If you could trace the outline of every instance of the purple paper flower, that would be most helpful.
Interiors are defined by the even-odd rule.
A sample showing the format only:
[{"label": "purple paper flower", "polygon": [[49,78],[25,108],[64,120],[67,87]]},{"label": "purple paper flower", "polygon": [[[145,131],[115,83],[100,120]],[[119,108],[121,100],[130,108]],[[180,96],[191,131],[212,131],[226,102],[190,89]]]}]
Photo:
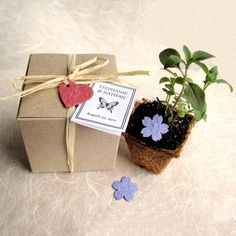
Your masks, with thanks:
[{"label": "purple paper flower", "polygon": [[113,189],[115,189],[116,190],[114,194],[114,198],[117,200],[121,200],[123,198],[127,201],[132,201],[133,199],[133,193],[139,190],[136,183],[131,183],[131,178],[129,177],[123,176],[121,179],[121,181],[114,181],[112,185]]},{"label": "purple paper flower", "polygon": [[149,117],[144,117],[143,121],[142,119],[142,124],[146,127],[142,129],[141,132],[143,135],[143,137],[149,137],[151,136],[154,141],[157,141],[162,139],[162,134],[164,134],[168,132],[169,130],[169,126],[166,124],[162,123],[163,121],[163,117],[160,115],[157,114],[153,116],[153,119],[152,119]]}]

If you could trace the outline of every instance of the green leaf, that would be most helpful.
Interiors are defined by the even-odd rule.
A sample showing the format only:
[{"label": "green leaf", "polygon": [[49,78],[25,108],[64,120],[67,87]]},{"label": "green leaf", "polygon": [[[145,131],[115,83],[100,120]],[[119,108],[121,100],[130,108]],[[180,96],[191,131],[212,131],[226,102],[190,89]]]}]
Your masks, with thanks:
[{"label": "green leaf", "polygon": [[187,46],[185,46],[184,44],[183,49],[187,63],[188,62],[191,60],[191,53]]},{"label": "green leaf", "polygon": [[168,123],[172,123],[173,121],[173,117],[169,117],[168,119]]},{"label": "green leaf", "polygon": [[170,79],[166,77],[162,77],[159,82],[159,84],[166,82],[169,82],[170,80]]},{"label": "green leaf", "polygon": [[178,112],[178,116],[182,118],[184,118],[186,114],[187,110],[186,108],[186,104],[182,103],[178,103],[177,108]]},{"label": "green leaf", "polygon": [[205,64],[198,61],[194,61],[195,65],[196,64],[207,74],[209,70],[208,69],[208,68]]},{"label": "green leaf", "polygon": [[177,108],[178,111],[182,111],[186,112],[187,110],[184,103],[178,103]]},{"label": "green leaf", "polygon": [[188,84],[184,91],[184,94],[186,98],[191,105],[193,109],[200,110],[200,111],[203,110],[205,103],[205,94],[203,90],[196,84],[192,83],[188,83]]},{"label": "green leaf", "polygon": [[169,56],[170,59],[177,64],[178,64],[183,61],[180,57],[175,55],[173,55]]},{"label": "green leaf", "polygon": [[194,81],[190,78],[188,77],[187,77],[187,81],[191,83]]},{"label": "green leaf", "polygon": [[179,117],[184,118],[186,114],[184,111],[180,111],[178,114]]},{"label": "green leaf", "polygon": [[170,77],[170,82],[173,86],[175,82],[175,77]]},{"label": "green leaf", "polygon": [[167,91],[166,93],[170,96],[174,95],[175,93],[171,91]]},{"label": "green leaf", "polygon": [[186,96],[185,95],[184,93],[182,96],[183,99],[187,100]]},{"label": "green leaf", "polygon": [[211,74],[210,78],[212,83],[213,82],[216,81],[218,73],[218,69],[217,66],[213,66],[215,67],[211,68],[209,72]]},{"label": "green leaf", "polygon": [[172,57],[168,57],[164,66],[165,69],[170,68],[176,67],[180,64],[179,63],[172,59],[170,58]]},{"label": "green leaf", "polygon": [[203,109],[201,110],[194,109],[194,119],[195,117],[196,121],[201,121],[199,120],[204,119],[206,122],[207,115],[206,114],[206,110],[207,106],[205,102]]},{"label": "green leaf", "polygon": [[194,52],[192,57],[193,61],[199,61],[208,59],[213,57],[215,56],[204,51],[197,51],[195,52]]},{"label": "green leaf", "polygon": [[233,88],[231,84],[230,84],[225,80],[222,79],[218,79],[214,82],[219,83],[224,83],[228,85],[230,89],[231,92],[233,92]]},{"label": "green leaf", "polygon": [[167,95],[171,96],[175,94],[174,92],[170,91],[165,88],[162,88],[162,89]]},{"label": "green leaf", "polygon": [[175,80],[176,83],[182,85],[183,83],[183,78],[181,77],[177,77]]},{"label": "green leaf", "polygon": [[210,69],[208,73],[206,75],[204,83],[206,83],[204,84],[208,83],[210,84],[215,82],[217,78],[218,72],[217,66],[214,66],[214,67]]},{"label": "green leaf", "polygon": [[170,84],[166,84],[165,87],[168,89],[170,89],[168,90],[174,93],[174,86]]},{"label": "green leaf", "polygon": [[176,64],[174,60],[169,57],[172,56],[178,56],[180,59],[180,54],[174,49],[170,48],[166,48],[168,49],[163,50],[159,55],[160,62],[163,64],[164,68],[172,67],[176,67]]},{"label": "green leaf", "polygon": [[194,119],[195,117],[196,121],[201,121],[199,120],[203,119],[204,113],[203,112],[198,110],[194,110]]}]

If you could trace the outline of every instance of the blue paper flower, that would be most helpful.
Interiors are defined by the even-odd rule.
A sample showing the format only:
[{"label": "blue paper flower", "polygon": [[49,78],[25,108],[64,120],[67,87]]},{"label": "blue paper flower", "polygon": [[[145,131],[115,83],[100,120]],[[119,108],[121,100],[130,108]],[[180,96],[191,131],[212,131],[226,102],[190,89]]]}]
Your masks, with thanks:
[{"label": "blue paper flower", "polygon": [[115,189],[116,190],[114,194],[114,198],[117,200],[121,200],[123,198],[127,201],[132,201],[133,199],[133,193],[139,190],[136,183],[131,183],[131,178],[129,177],[123,176],[121,179],[121,181],[114,181],[112,185],[113,189]]},{"label": "blue paper flower", "polygon": [[143,137],[149,137],[151,136],[154,141],[157,141],[162,139],[162,134],[164,134],[168,132],[169,130],[169,126],[166,124],[162,123],[163,121],[163,117],[160,115],[157,114],[153,116],[153,119],[152,119],[149,117],[144,117],[143,121],[142,119],[142,124],[146,127],[142,129],[141,132],[143,135]]}]

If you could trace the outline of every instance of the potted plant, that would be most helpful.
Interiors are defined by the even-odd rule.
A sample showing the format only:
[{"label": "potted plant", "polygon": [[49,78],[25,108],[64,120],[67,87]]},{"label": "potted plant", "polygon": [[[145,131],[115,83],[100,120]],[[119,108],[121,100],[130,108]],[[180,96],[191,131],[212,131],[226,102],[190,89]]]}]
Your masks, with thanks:
[{"label": "potted plant", "polygon": [[[159,55],[160,61],[164,67],[163,69],[167,72],[169,76],[160,78],[159,84],[165,84],[162,89],[166,95],[165,101],[160,101],[158,98],[152,101],[145,99],[138,101],[130,118],[126,132],[124,135],[131,153],[133,162],[147,169],[156,173],[160,173],[172,158],[180,157],[180,153],[196,121],[206,120],[207,116],[207,105],[205,97],[206,89],[211,85],[217,83],[223,83],[227,84],[232,92],[233,88],[228,82],[222,79],[218,79],[218,73],[217,66],[209,68],[203,61],[215,56],[203,51],[196,51],[192,53],[187,46],[183,46],[184,59],[177,50],[170,48],[163,50]],[[205,78],[201,87],[188,75],[189,67],[194,64],[201,68],[205,74]]]}]

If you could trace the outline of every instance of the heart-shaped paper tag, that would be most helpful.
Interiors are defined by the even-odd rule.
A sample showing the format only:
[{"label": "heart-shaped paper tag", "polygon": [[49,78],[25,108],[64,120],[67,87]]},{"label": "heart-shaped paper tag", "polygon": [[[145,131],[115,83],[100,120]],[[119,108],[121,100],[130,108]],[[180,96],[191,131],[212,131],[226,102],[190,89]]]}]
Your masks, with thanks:
[{"label": "heart-shaped paper tag", "polygon": [[67,80],[68,82],[68,84],[62,83],[59,87],[59,91],[60,97],[64,105],[64,106],[68,108],[85,102],[93,96],[93,89],[89,86],[88,85],[78,86],[75,82],[71,80]]}]

